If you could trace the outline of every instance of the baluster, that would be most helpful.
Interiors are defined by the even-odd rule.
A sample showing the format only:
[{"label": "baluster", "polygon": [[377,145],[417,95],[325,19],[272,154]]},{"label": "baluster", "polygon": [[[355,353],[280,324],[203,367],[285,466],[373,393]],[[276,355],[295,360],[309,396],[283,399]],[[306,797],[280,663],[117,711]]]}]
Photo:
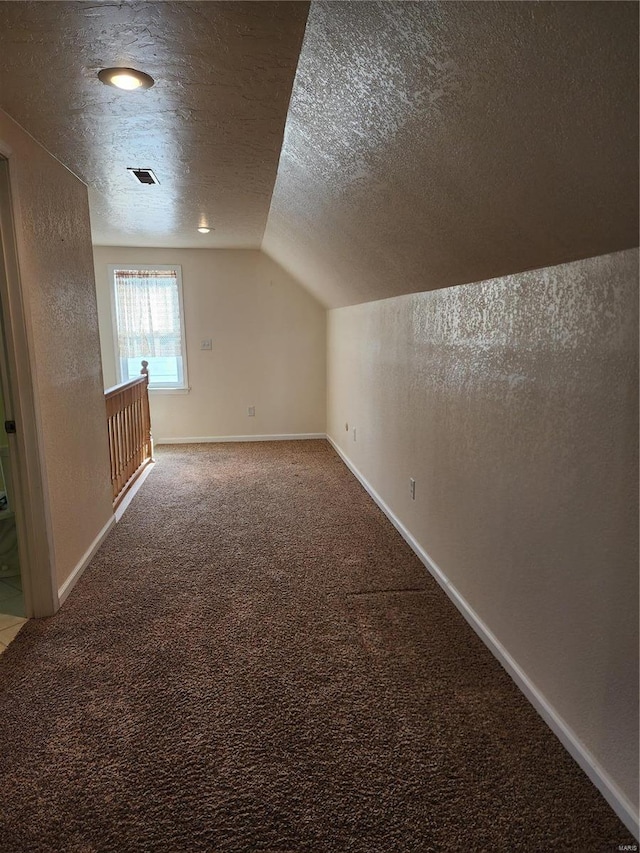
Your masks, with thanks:
[{"label": "baluster", "polygon": [[116,506],[148,462],[152,461],[152,444],[148,389],[149,380],[148,369],[148,362],[143,361],[140,377],[109,390],[105,395],[107,424],[107,434],[110,458],[110,473],[114,506]]}]

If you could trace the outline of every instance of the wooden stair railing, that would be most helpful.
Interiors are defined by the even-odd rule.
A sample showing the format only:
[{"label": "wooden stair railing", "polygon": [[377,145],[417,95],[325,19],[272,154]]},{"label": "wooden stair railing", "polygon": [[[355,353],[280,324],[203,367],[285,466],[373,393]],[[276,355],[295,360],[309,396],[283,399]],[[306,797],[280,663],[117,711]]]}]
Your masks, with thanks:
[{"label": "wooden stair railing", "polygon": [[143,362],[142,376],[113,387],[105,391],[105,399],[107,419],[113,501],[115,509],[144,469],[153,459],[153,451],[149,403],[147,362]]}]

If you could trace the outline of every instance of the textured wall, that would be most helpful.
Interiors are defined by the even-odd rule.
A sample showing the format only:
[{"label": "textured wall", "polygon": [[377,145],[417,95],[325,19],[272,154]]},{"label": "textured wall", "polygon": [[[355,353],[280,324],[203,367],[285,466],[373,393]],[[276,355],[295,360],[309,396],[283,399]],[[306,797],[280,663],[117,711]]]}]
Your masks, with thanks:
[{"label": "textured wall", "polygon": [[[335,310],[328,313],[328,432],[416,538],[637,809],[638,777],[638,458],[638,254],[633,250],[490,281]],[[410,500],[409,477],[416,478],[416,500]],[[357,442],[344,429],[357,427]]]},{"label": "textured wall", "polygon": [[638,232],[638,7],[637,3],[317,2],[312,3],[288,115],[282,156],[262,248],[288,269],[327,306],[334,307],[464,283],[634,247]]},{"label": "textured wall", "polygon": [[108,452],[87,194],[86,188],[5,114],[0,111],[0,140],[11,152],[9,159],[19,265],[35,375],[35,398],[40,422],[44,472],[51,521],[58,586],[70,574],[112,514]]},{"label": "textured wall", "polygon": [[[247,250],[167,250],[96,247],[94,252],[106,385],[116,382],[107,266],[120,263],[178,263],[182,268],[190,394],[175,395],[151,394],[152,422],[154,438],[310,433],[325,432],[325,310],[300,285],[262,252]],[[212,338],[213,351],[200,351],[200,340]],[[247,417],[248,406],[255,406],[255,417]]]}]

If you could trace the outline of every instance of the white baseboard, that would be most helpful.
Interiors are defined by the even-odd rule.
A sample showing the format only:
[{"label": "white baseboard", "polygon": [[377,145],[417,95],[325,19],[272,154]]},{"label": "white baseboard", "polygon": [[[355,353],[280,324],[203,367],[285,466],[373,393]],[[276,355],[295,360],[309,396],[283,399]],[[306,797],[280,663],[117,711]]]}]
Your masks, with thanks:
[{"label": "white baseboard", "polygon": [[150,461],[146,466],[115,510],[115,520],[117,524],[121,519],[132,500],[139,490],[155,465],[155,461]]},{"label": "white baseboard", "polygon": [[470,625],[501,664],[573,758],[597,788],[626,827],[635,837],[639,838],[639,816],[632,804],[575,733],[547,700],[514,659],[449,580],[444,572],[427,553],[366,479],[328,434],[327,439],[345,464],[384,513],[446,593]]},{"label": "white baseboard", "polygon": [[89,548],[82,557],[69,576],[58,589],[59,606],[61,606],[67,598],[102,543],[116,522],[115,516],[113,515],[98,534]]},{"label": "white baseboard", "polygon": [[179,437],[154,438],[154,445],[177,444],[212,443],[239,442],[253,442],[318,439],[326,439],[326,433],[308,433],[306,434],[287,434],[253,435],[213,436]]}]

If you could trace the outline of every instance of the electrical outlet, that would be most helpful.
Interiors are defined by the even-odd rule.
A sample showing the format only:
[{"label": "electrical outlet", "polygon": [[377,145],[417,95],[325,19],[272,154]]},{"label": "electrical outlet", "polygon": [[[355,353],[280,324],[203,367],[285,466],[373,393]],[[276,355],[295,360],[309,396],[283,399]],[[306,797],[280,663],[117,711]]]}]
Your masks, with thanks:
[{"label": "electrical outlet", "polygon": [[255,415],[255,406],[251,406],[249,407],[248,408],[247,413],[249,417],[254,417]]},{"label": "electrical outlet", "polygon": [[212,350],[212,339],[203,339],[201,340],[200,349],[203,350],[208,350],[208,351]]},{"label": "electrical outlet", "polygon": [[411,499],[415,501],[415,491],[416,483],[415,479],[411,478],[410,479],[410,491]]},{"label": "electrical outlet", "polygon": [[356,439],[356,429],[354,426],[353,431],[353,440],[355,443]]}]

